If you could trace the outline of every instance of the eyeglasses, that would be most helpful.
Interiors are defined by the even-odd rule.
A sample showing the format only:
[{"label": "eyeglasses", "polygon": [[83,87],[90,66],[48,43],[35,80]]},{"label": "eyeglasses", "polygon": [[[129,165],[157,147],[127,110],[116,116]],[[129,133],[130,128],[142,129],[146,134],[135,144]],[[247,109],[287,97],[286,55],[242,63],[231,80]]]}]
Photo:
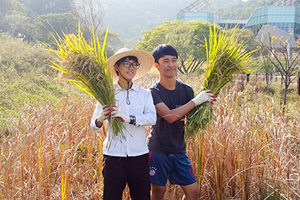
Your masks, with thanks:
[{"label": "eyeglasses", "polygon": [[125,62],[124,60],[123,65],[125,68],[130,68],[131,66],[135,69],[138,69],[140,67],[140,63],[133,63],[126,61]]}]

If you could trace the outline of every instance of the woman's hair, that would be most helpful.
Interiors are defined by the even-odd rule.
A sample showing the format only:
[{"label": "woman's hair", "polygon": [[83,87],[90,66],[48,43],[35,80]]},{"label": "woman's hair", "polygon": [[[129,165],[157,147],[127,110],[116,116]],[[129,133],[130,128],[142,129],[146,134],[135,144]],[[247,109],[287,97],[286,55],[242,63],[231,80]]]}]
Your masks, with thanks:
[{"label": "woman's hair", "polygon": [[155,63],[158,63],[158,60],[162,57],[166,56],[167,55],[175,56],[178,60],[178,54],[177,52],[171,45],[167,44],[162,44],[158,46],[153,50],[153,54],[152,54],[155,60]]}]

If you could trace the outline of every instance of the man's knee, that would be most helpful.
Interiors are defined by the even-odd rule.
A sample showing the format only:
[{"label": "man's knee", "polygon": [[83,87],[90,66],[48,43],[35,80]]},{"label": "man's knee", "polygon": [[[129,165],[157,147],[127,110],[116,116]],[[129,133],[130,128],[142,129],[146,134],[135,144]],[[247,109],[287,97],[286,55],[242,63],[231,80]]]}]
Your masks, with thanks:
[{"label": "man's knee", "polygon": [[151,199],[154,200],[159,200],[163,199],[163,197],[166,191],[166,186],[162,186],[151,184],[151,192],[152,190]]},{"label": "man's knee", "polygon": [[197,199],[199,195],[199,188],[197,184],[198,183],[196,183],[189,185],[185,186],[181,186],[185,194],[185,198],[182,199]]}]

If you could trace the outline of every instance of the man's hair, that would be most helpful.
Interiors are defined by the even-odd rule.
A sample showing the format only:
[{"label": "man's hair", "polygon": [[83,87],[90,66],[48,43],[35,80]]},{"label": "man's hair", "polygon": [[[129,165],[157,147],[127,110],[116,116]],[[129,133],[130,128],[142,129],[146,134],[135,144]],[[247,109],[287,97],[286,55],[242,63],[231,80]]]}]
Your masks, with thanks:
[{"label": "man's hair", "polygon": [[[118,60],[115,64],[119,66],[121,65],[119,64],[121,64],[128,58],[130,60],[132,60],[136,62],[137,64],[138,62],[138,58],[134,56],[128,56],[124,57]],[[119,76],[119,72],[117,70],[116,72],[117,76]]]},{"label": "man's hair", "polygon": [[153,50],[153,54],[152,54],[155,60],[155,63],[158,63],[158,60],[162,57],[166,56],[167,55],[175,56],[178,60],[178,54],[177,52],[171,45],[167,44],[162,44],[158,46]]}]

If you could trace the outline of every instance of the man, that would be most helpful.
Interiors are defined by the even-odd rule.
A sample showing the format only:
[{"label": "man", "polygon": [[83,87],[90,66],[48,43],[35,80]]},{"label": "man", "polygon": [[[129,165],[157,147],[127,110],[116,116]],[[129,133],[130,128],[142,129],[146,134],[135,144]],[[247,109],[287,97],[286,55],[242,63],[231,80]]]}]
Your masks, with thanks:
[{"label": "man", "polygon": [[194,98],[194,92],[191,87],[175,79],[178,66],[177,62],[178,56],[177,51],[170,45],[163,44],[154,49],[153,54],[155,61],[154,65],[159,72],[160,76],[159,82],[154,85],[151,90],[157,114],[157,123],[153,126],[150,134],[148,138],[148,144],[150,156],[150,178],[152,190],[152,200],[162,200],[166,189],[166,185],[168,178],[170,183],[180,185],[183,190],[185,195],[184,199],[189,200],[197,200],[199,191],[195,176],[192,170],[192,167],[186,153],[186,145],[184,137],[184,118],[194,107],[206,102],[214,103],[216,99],[211,90],[203,91]]},{"label": "man", "polygon": [[128,184],[130,191],[131,198],[134,200],[150,200],[150,194],[149,162],[148,149],[146,142],[145,126],[156,124],[156,114],[151,93],[133,84],[133,80],[140,78],[145,75],[153,65],[154,61],[152,55],[145,51],[135,50],[131,50],[124,48],[116,52],[116,54],[108,59],[108,63],[113,77],[115,90],[116,105],[101,105],[98,101],[91,122],[91,128],[96,131],[102,127],[104,121],[110,117],[119,117],[124,123],[125,127],[121,134],[115,135],[108,124],[107,135],[103,144],[103,169],[102,173],[104,178],[104,187],[103,200],[121,200],[124,188]]}]

